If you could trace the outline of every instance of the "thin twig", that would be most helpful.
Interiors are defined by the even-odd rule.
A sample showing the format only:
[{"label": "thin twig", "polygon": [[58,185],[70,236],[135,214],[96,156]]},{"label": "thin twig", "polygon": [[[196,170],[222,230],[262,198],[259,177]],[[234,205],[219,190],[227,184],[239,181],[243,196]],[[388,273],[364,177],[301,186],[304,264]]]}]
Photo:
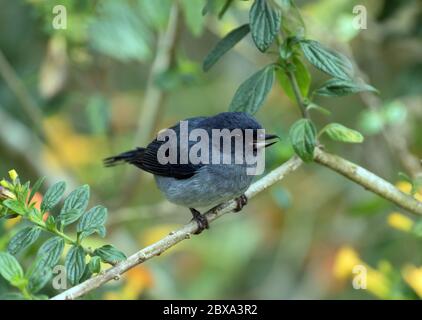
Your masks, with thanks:
[{"label": "thin twig", "polygon": [[[76,299],[97,288],[113,279],[118,279],[124,273],[130,269],[154,257],[159,255],[182,241],[188,239],[197,231],[198,227],[197,223],[193,221],[176,231],[172,232],[167,236],[159,241],[139,251],[128,258],[128,259],[109,269],[103,273],[67,290],[51,299],[57,300]],[[281,180],[287,175],[297,169],[303,162],[295,156],[250,186],[245,194],[249,199],[255,196],[277,182]],[[236,207],[236,201],[232,200],[210,210],[204,214],[209,223],[228,213],[233,211]]]},{"label": "thin twig", "polygon": [[46,140],[47,137],[42,126],[42,113],[39,107],[34,103],[33,99],[30,95],[26,89],[24,85],[18,76],[15,71],[7,60],[2,51],[0,49],[0,74],[4,79],[6,83],[10,89],[14,94],[18,100],[22,109],[26,115],[28,119],[42,139]]}]

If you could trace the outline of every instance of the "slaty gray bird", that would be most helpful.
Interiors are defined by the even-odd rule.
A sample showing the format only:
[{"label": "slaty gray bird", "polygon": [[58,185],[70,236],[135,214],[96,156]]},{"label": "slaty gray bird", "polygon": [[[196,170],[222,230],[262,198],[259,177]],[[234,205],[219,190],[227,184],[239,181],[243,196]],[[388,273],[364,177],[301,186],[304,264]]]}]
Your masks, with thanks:
[{"label": "slaty gray bird", "polygon": [[[247,198],[244,194],[252,182],[254,177],[246,170],[252,166],[246,159],[248,150],[252,150],[254,157],[258,151],[275,143],[278,136],[266,134],[262,137],[258,137],[262,127],[251,115],[241,112],[225,112],[209,117],[198,117],[186,119],[187,129],[188,134],[193,133],[196,128],[208,134],[208,155],[200,158],[207,160],[198,162],[188,157],[186,162],[181,161],[181,156],[184,147],[187,155],[200,140],[192,141],[188,137],[185,145],[180,138],[185,138],[181,126],[182,121],[170,128],[175,134],[176,142],[169,142],[170,139],[155,138],[145,149],[141,147],[104,159],[104,164],[108,167],[124,163],[128,163],[154,175],[157,186],[170,202],[189,208],[198,226],[198,234],[208,227],[207,219],[195,208],[204,208],[214,206],[231,199],[235,199],[237,203],[236,211],[240,211],[247,202]],[[236,161],[236,153],[240,151],[231,135],[229,149],[224,149],[221,140],[213,140],[212,136],[216,130],[220,132],[226,128],[231,133],[236,131],[242,134],[242,161]],[[176,147],[177,153],[176,161],[171,161],[167,163],[160,162],[160,150],[167,142],[165,156],[170,156],[169,146]],[[252,146],[248,149],[246,136],[247,128],[252,132]],[[223,162],[224,156],[230,154],[230,162]],[[204,149],[196,150],[199,156],[203,156]],[[215,159],[221,160],[215,163]]]}]

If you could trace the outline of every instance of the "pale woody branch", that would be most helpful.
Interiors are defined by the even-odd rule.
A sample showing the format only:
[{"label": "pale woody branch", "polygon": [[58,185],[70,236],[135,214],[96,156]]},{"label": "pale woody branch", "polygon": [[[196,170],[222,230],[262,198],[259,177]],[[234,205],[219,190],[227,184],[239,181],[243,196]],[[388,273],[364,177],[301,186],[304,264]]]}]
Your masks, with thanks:
[{"label": "pale woody branch", "polygon": [[[197,230],[197,222],[190,222],[178,230],[171,233],[159,241],[139,251],[131,256],[126,260],[107,270],[103,273],[80,284],[52,298],[57,300],[64,299],[75,299],[82,296],[87,293],[113,279],[119,279],[121,275],[130,269],[160,254],[182,241],[190,238]],[[266,189],[298,168],[303,162],[295,156],[250,186],[245,194],[249,199]],[[213,221],[227,213],[232,212],[236,207],[236,202],[232,200],[210,210],[205,214],[209,222]]]}]

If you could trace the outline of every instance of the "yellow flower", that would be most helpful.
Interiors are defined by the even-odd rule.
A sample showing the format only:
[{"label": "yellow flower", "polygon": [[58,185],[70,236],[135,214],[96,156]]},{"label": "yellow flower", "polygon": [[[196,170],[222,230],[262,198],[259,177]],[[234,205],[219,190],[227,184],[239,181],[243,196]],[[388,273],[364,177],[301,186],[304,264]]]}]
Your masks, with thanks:
[{"label": "yellow flower", "polygon": [[[391,284],[388,278],[384,273],[387,269],[385,263],[381,265],[379,270],[373,268],[361,260],[358,254],[353,248],[347,246],[340,249],[336,256],[333,271],[336,278],[344,280],[349,278],[353,279],[353,284],[357,277],[363,277],[360,281],[365,281],[366,289],[374,295],[380,298],[385,299],[390,297],[391,288]],[[357,273],[356,266],[361,266],[365,272],[364,274]]]},{"label": "yellow flower", "polygon": [[[401,191],[407,194],[411,194],[412,190],[412,186],[409,182],[403,181],[399,181],[396,185],[397,188]],[[417,200],[422,202],[422,188],[421,188],[414,194],[414,198]]]},{"label": "yellow flower", "polygon": [[15,181],[18,177],[18,176],[17,172],[13,169],[14,170],[10,170],[8,173],[12,181]]},{"label": "yellow flower", "polygon": [[400,181],[396,183],[396,187],[401,191],[407,194],[410,194],[412,189],[412,184],[406,181]]},{"label": "yellow flower", "polygon": [[398,212],[393,212],[388,216],[388,220],[387,220],[389,225],[394,228],[405,232],[410,232],[415,222],[406,216]]},{"label": "yellow flower", "polygon": [[408,284],[417,294],[421,299],[422,297],[422,267],[418,268],[412,265],[409,265],[404,268],[402,272],[404,280],[405,280]]},{"label": "yellow flower", "polygon": [[353,268],[357,265],[362,263],[359,257],[357,252],[352,248],[348,246],[345,246],[340,249],[337,254],[335,260],[333,270],[334,276],[339,279],[345,279],[349,278],[352,274]]},{"label": "yellow flower", "polygon": [[120,291],[116,292],[108,292],[103,296],[107,300],[133,300],[137,299],[144,290],[153,286],[154,281],[153,280],[152,273],[144,266],[138,266],[128,271],[125,276],[126,277],[125,282],[123,286]]},{"label": "yellow flower", "polygon": [[387,277],[381,272],[368,266],[367,269],[367,290],[376,296],[382,299],[388,299],[390,296],[391,288],[391,284]]}]

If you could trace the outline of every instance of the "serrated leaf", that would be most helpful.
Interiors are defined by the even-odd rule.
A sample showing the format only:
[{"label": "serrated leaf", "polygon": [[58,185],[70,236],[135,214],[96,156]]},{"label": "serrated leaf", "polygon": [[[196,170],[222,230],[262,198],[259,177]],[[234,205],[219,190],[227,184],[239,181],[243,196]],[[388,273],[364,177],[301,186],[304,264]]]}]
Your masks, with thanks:
[{"label": "serrated leaf", "polygon": [[316,141],[317,133],[316,128],[312,121],[308,119],[300,119],[291,126],[289,133],[289,138],[293,148],[298,156],[304,161],[307,162],[313,161],[314,154],[314,150],[316,145]]},{"label": "serrated leaf", "polygon": [[[295,57],[292,61],[294,70],[292,71],[295,77],[301,93],[303,97],[307,97],[308,95],[311,82],[311,76],[307,68],[299,58]],[[277,77],[279,82],[287,96],[293,101],[295,102],[296,100],[295,94],[289,78],[287,75],[285,70],[281,69],[277,69]]]},{"label": "serrated leaf", "polygon": [[308,61],[317,68],[326,73],[336,78],[345,80],[349,80],[353,73],[353,67],[351,63],[348,58],[341,54],[330,49],[326,48],[318,42],[313,40],[301,40],[300,45],[303,52]]},{"label": "serrated leaf", "polygon": [[222,56],[232,48],[250,32],[250,28],[248,24],[245,24],[233,30],[229,33],[217,43],[215,47],[211,50],[204,60],[203,65],[203,69],[205,72],[209,70]]},{"label": "serrated leaf", "polygon": [[24,276],[22,268],[16,258],[10,254],[6,252],[0,252],[0,275],[9,282],[11,283],[17,280],[18,279],[23,279]]},{"label": "serrated leaf", "polygon": [[102,206],[96,206],[84,214],[78,224],[77,229],[77,233],[81,233],[80,238],[83,238],[91,234],[96,232],[102,236],[106,235],[105,234],[104,224],[107,218],[107,209]]},{"label": "serrated leaf", "polygon": [[272,87],[274,79],[274,65],[269,65],[254,74],[244,82],[240,86],[237,90],[230,105],[229,110],[239,112],[246,112],[252,114],[256,113],[261,106],[265,100]]},{"label": "serrated leaf", "polygon": [[37,255],[41,257],[44,264],[45,265],[51,268],[52,268],[57,265],[63,252],[65,243],[63,238],[56,236],[58,237],[55,237],[51,238],[44,243],[40,248]]},{"label": "serrated leaf", "polygon": [[28,281],[27,289],[32,293],[36,293],[42,289],[48,282],[52,276],[52,270],[50,266],[45,265],[44,261],[44,257],[38,256],[37,260],[36,260],[28,271],[26,277]]},{"label": "serrated leaf", "polygon": [[327,134],[332,140],[349,143],[361,143],[365,140],[364,139],[363,135],[359,132],[355,130],[350,129],[340,124],[336,123],[330,123],[321,131]]},{"label": "serrated leaf", "polygon": [[88,267],[92,274],[97,273],[99,273],[101,270],[101,258],[99,256],[96,256],[92,257],[88,264]]},{"label": "serrated leaf", "polygon": [[13,199],[8,199],[6,200],[1,204],[8,208],[12,211],[16,213],[21,215],[25,215],[27,212],[27,211],[24,204],[17,200]]},{"label": "serrated leaf", "polygon": [[100,257],[102,261],[108,263],[113,264],[117,263],[126,259],[126,255],[122,252],[118,250],[111,245],[105,245],[99,248],[98,248],[94,251],[94,255],[96,255]]},{"label": "serrated leaf", "polygon": [[72,246],[67,255],[65,261],[65,266],[67,277],[72,285],[76,285],[79,281],[84,273],[85,269],[85,257],[86,255],[82,247],[78,246]]},{"label": "serrated leaf", "polygon": [[343,96],[360,92],[368,91],[375,92],[379,92],[375,88],[367,84],[363,83],[356,83],[350,80],[334,79],[330,79],[332,80],[327,81],[323,86],[315,91],[315,94],[322,96],[334,97],[335,96]]},{"label": "serrated leaf", "polygon": [[249,18],[252,37],[254,42],[256,46],[260,51],[265,52],[270,46],[273,42],[276,36],[279,31],[281,23],[281,13],[278,9],[273,7],[265,0],[255,0],[250,9]]},{"label": "serrated leaf", "polygon": [[40,207],[42,212],[45,212],[51,210],[54,206],[58,204],[65,190],[66,185],[65,182],[61,181],[61,182],[56,183],[50,187],[47,191],[44,196]]},{"label": "serrated leaf", "polygon": [[60,212],[60,219],[62,219],[62,216],[67,215],[73,210],[77,211],[82,214],[83,212],[86,208],[88,204],[89,198],[89,187],[88,185],[84,185],[80,187],[79,187],[70,193],[68,197],[66,199],[62,208]]},{"label": "serrated leaf", "polygon": [[15,255],[20,251],[34,243],[38,238],[41,233],[41,229],[38,227],[26,227],[18,232],[17,234],[13,236],[8,245],[8,252],[13,255]]},{"label": "serrated leaf", "polygon": [[45,177],[40,177],[42,178],[38,179],[32,188],[29,196],[27,200],[27,203],[30,204],[33,198],[37,192],[38,192],[42,185],[45,180]]}]

